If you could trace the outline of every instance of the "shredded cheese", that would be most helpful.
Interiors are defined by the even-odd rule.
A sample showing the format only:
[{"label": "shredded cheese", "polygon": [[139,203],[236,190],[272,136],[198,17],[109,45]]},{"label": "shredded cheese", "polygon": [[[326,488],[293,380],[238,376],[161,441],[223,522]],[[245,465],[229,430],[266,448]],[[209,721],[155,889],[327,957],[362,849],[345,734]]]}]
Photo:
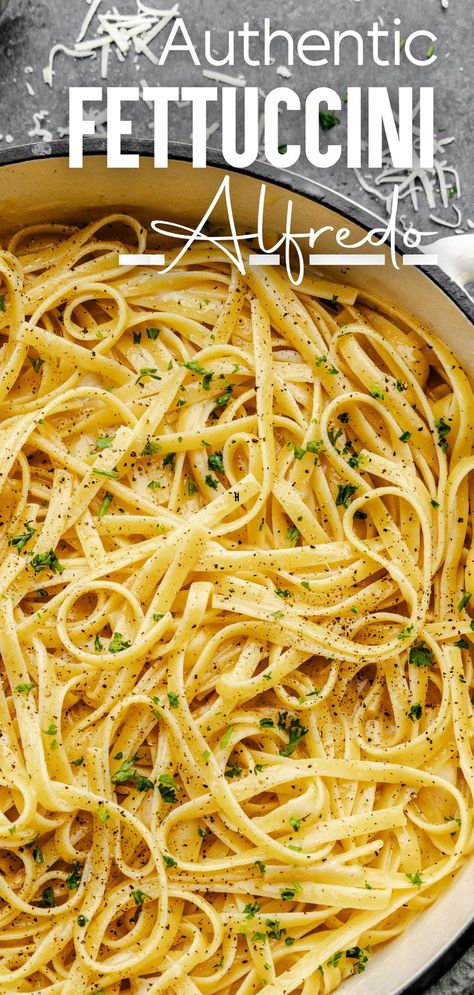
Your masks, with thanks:
[{"label": "shredded cheese", "polygon": [[238,77],[233,77],[229,75],[211,70],[203,70],[202,73],[203,77],[227,85],[242,87],[246,86],[246,80],[244,76],[240,74]]},{"label": "shredded cheese", "polygon": [[48,64],[43,70],[43,77],[46,84],[52,87],[54,76],[54,60],[59,51],[71,58],[95,57],[100,52],[101,59],[100,78],[107,79],[110,53],[113,52],[119,62],[123,62],[131,50],[135,56],[142,54],[154,65],[158,66],[158,58],[149,46],[179,12],[178,2],[168,9],[154,9],[137,0],[137,14],[121,14],[115,7],[105,13],[99,12],[102,0],[87,0],[89,8],[81,24],[78,35],[72,48],[61,43],[55,44],[50,51]]}]

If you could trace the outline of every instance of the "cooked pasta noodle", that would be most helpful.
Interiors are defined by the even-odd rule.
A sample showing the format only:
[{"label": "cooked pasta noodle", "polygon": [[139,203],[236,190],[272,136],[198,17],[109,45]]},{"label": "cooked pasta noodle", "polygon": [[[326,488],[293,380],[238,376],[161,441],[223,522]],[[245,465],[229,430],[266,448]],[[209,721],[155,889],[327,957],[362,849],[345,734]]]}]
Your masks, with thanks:
[{"label": "cooked pasta noodle", "polygon": [[145,233],[133,218],[114,214],[81,228],[41,225],[18,232],[0,255],[2,562],[0,569],[1,735],[0,990],[5,993],[169,992],[184,995],[235,995],[331,992],[348,975],[363,970],[377,947],[399,933],[449,884],[472,848],[473,730],[470,596],[474,589],[472,534],[474,399],[467,378],[443,343],[404,311],[373,295],[308,272],[296,293],[280,271],[252,268],[244,278],[209,244],[191,248],[184,262],[164,276],[149,267],[119,267],[118,252],[145,250]]}]

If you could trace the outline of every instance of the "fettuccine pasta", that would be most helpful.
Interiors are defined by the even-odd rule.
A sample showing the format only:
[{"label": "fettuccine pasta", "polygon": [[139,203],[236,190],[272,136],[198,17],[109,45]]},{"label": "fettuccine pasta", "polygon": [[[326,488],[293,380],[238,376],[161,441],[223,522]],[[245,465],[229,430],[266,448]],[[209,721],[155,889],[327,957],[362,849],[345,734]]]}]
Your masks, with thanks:
[{"label": "fettuccine pasta", "polygon": [[0,254],[0,444],[1,485],[0,652],[2,661],[0,763],[0,989],[2,993],[235,995],[333,992],[347,976],[365,969],[379,946],[398,934],[448,886],[472,848],[473,741],[472,670],[474,567],[472,540],[474,397],[464,372],[444,344],[412,317],[384,300],[309,271],[296,292],[281,271],[251,267],[244,278],[210,243],[193,247],[173,271],[119,265],[119,252],[145,252],[146,234],[133,218],[114,214],[81,228],[41,225],[18,232]]}]

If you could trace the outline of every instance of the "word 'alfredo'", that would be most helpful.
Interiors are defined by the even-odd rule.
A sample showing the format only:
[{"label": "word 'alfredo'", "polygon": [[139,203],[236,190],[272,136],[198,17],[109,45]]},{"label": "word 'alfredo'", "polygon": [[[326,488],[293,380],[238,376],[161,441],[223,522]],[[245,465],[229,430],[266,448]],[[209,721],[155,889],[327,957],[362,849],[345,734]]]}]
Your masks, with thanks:
[{"label": "word 'alfredo'", "polygon": [[[107,164],[109,168],[139,168],[139,156],[122,150],[122,137],[133,135],[133,122],[122,105],[129,103],[131,116],[133,104],[141,100],[153,105],[154,163],[157,168],[166,168],[169,159],[168,120],[171,103],[190,103],[192,129],[192,159],[194,167],[203,168],[207,165],[207,132],[210,112],[219,115],[222,132],[222,153],[226,164],[236,168],[247,168],[259,158],[261,140],[266,160],[272,165],[282,168],[294,166],[303,153],[312,165],[320,169],[332,167],[343,156],[343,145],[321,136],[320,110],[339,111],[342,105],[340,96],[330,87],[316,87],[303,99],[289,87],[279,87],[272,90],[263,98],[257,87],[193,87],[145,86],[141,92],[139,87],[107,87]],[[363,150],[367,146],[367,163],[370,168],[381,168],[384,148],[388,148],[395,168],[408,168],[413,166],[415,137],[413,117],[415,102],[420,105],[415,139],[417,161],[422,168],[431,168],[433,164],[434,100],[432,88],[399,87],[396,100],[385,87],[369,87],[363,99],[361,88],[350,86],[347,91],[347,114],[345,144],[345,161],[350,168],[361,167]],[[102,87],[72,87],[70,91],[69,114],[69,163],[71,168],[82,168],[84,136],[94,136],[96,124],[84,107],[85,102],[103,102]],[[289,144],[286,136],[297,122],[301,143]],[[259,124],[263,110],[263,137]]]}]

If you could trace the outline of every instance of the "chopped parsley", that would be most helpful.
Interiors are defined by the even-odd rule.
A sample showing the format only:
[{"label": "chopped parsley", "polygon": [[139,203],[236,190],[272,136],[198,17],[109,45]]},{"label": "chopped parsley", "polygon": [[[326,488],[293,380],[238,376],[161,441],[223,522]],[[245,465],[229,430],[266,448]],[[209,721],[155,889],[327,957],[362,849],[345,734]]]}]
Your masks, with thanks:
[{"label": "chopped parsley", "polygon": [[17,684],[15,690],[19,693],[23,693],[27,694],[34,690],[35,686],[34,682],[23,683]]},{"label": "chopped parsley", "polygon": [[216,398],[213,410],[213,414],[218,408],[225,408],[231,399],[232,393],[234,388],[234,384],[228,384],[224,392]]},{"label": "chopped parsley", "polygon": [[138,377],[136,378],[135,383],[138,384],[148,377],[155,380],[160,381],[162,378],[158,374],[157,368],[142,368],[139,373]]},{"label": "chopped parsley", "polygon": [[131,642],[124,640],[122,634],[118,632],[114,632],[111,640],[110,640],[108,649],[111,654],[116,654],[125,650],[131,647]]},{"label": "chopped parsley", "polygon": [[281,756],[288,756],[292,755],[294,751],[307,733],[308,729],[302,725],[296,716],[289,717],[287,711],[278,713],[278,728],[288,735],[288,744],[279,751]]},{"label": "chopped parsley", "polygon": [[296,895],[298,891],[302,891],[301,885],[297,887],[296,882],[292,887],[288,887],[280,890],[280,896],[283,901],[290,901],[294,900]]},{"label": "chopped parsley", "polygon": [[340,124],[340,118],[332,112],[319,110],[319,120],[321,127],[324,131],[332,129],[335,125]]},{"label": "chopped parsley", "polygon": [[35,373],[40,373],[41,369],[45,362],[45,360],[39,357],[36,358],[29,354],[28,353],[27,357]]},{"label": "chopped parsley", "polygon": [[287,932],[285,928],[281,928],[279,920],[275,919],[267,919],[265,923],[267,930],[267,934],[270,939],[280,940]]},{"label": "chopped parsley", "polygon": [[223,457],[222,452],[218,451],[208,456],[208,468],[218,473],[224,474],[224,468]]},{"label": "chopped parsley", "polygon": [[373,398],[384,400],[385,398],[385,394],[378,386],[374,385],[370,387],[370,393]]},{"label": "chopped parsley", "polygon": [[411,706],[409,711],[408,716],[413,722],[417,721],[421,718],[422,712],[422,707],[420,703],[416,703]]},{"label": "chopped parsley", "polygon": [[115,439],[115,435],[106,435],[97,438],[96,443],[96,450],[104,450],[108,448],[112,448]]},{"label": "chopped parsley", "polygon": [[422,642],[411,647],[409,651],[409,663],[416,666],[431,666],[433,663],[433,657],[432,652],[427,645]]},{"label": "chopped parsley", "polygon": [[146,328],[146,334],[149,340],[156,340],[160,334],[160,329],[149,327],[150,328]]},{"label": "chopped parsley", "polygon": [[97,475],[112,479],[118,479],[119,474],[117,468],[113,468],[112,470],[102,470],[96,467],[93,467],[93,472]]},{"label": "chopped parsley", "polygon": [[66,887],[70,890],[76,890],[78,887],[81,879],[82,871],[82,867],[79,862],[75,862],[73,866],[72,870],[66,880]]},{"label": "chopped parsley", "polygon": [[170,868],[175,867],[177,866],[177,862],[174,858],[167,854],[164,854],[163,857],[166,867]]},{"label": "chopped parsley", "polygon": [[131,896],[137,906],[142,906],[145,900],[151,900],[149,895],[145,894],[141,889],[136,889],[132,891]]},{"label": "chopped parsley", "polygon": [[272,718],[268,717],[260,719],[260,720],[259,724],[261,728],[270,728],[274,727],[274,722]]},{"label": "chopped parsley", "polygon": [[438,432],[438,445],[441,450],[446,453],[448,449],[448,445],[447,436],[451,430],[451,426],[447,423],[443,417],[439,418],[441,419],[436,419],[434,424]]},{"label": "chopped parsley", "polygon": [[288,528],[287,533],[287,537],[292,547],[295,547],[297,544],[301,534],[297,528],[293,525]]},{"label": "chopped parsley", "polygon": [[417,887],[420,888],[423,883],[422,873],[418,871],[418,872],[412,874],[407,872],[406,876],[411,883],[412,884]]},{"label": "chopped parsley", "polygon": [[107,513],[113,500],[113,496],[110,492],[106,492],[102,501],[99,509],[98,516],[101,520]]},{"label": "chopped parsley", "polygon": [[318,439],[316,440],[308,440],[306,447],[306,451],[318,455],[323,445],[323,439]]},{"label": "chopped parsley", "polygon": [[335,502],[337,507],[339,506],[347,509],[352,497],[356,491],[357,487],[353,485],[349,484],[338,485],[338,491]]},{"label": "chopped parsley", "polygon": [[[137,758],[133,757],[127,761],[123,761],[119,768],[113,773],[111,779],[113,784],[120,784],[130,782],[136,787],[139,792],[144,792],[153,789],[154,785],[152,781],[138,772],[134,766]],[[120,757],[117,754],[117,759]]]},{"label": "chopped parsley", "polygon": [[254,918],[256,914],[260,911],[260,906],[257,901],[246,905],[243,911],[246,919],[250,920]]},{"label": "chopped parsley", "polygon": [[174,692],[167,692],[167,695],[170,707],[173,709],[178,709],[179,707],[179,695]]},{"label": "chopped parsley", "polygon": [[158,783],[158,789],[163,801],[169,804],[174,804],[177,800],[177,786],[172,777],[166,773],[159,776]]},{"label": "chopped parsley", "polygon": [[175,468],[175,461],[176,453],[172,452],[166,454],[162,462],[163,467],[169,466],[173,472]]},{"label": "chopped parsley", "polygon": [[336,432],[330,426],[328,429],[328,437],[331,444],[334,448],[337,448],[336,444],[337,444],[338,439],[343,435],[343,431],[340,427]]},{"label": "chopped parsley", "polygon": [[399,640],[403,640],[409,637],[414,628],[413,624],[410,624],[406,626],[398,633],[398,638]]},{"label": "chopped parsley", "polygon": [[411,438],[412,433],[410,431],[406,431],[402,433],[402,434],[399,438],[400,441],[405,443],[406,442]]},{"label": "chopped parsley", "polygon": [[289,598],[291,596],[291,592],[287,589],[283,589],[279,587],[275,587],[275,594],[279,597],[285,599]]},{"label": "chopped parsley", "polygon": [[146,443],[141,453],[141,456],[153,456],[158,454],[161,450],[161,446],[160,444],[149,439]]},{"label": "chopped parsley", "polygon": [[368,948],[365,950],[358,946],[346,950],[345,955],[346,957],[357,961],[355,968],[356,973],[361,973],[365,970],[365,966],[368,961]]},{"label": "chopped parsley", "polygon": [[202,386],[205,391],[209,391],[214,374],[205,370],[197,361],[192,360],[184,363],[184,367],[197,375],[202,377]]},{"label": "chopped parsley", "polygon": [[236,762],[228,762],[225,769],[224,773],[226,778],[230,779],[239,778],[243,771]]},{"label": "chopped parsley", "polygon": [[297,444],[295,443],[290,444],[292,445],[294,456],[297,460],[301,460],[304,457],[306,450]]},{"label": "chopped parsley", "polygon": [[54,890],[50,885],[42,891],[40,906],[52,908],[56,906],[56,898]]},{"label": "chopped parsley", "polygon": [[302,820],[300,819],[295,819],[292,815],[289,820],[289,823],[291,827],[296,831],[294,832],[298,832],[300,828]]},{"label": "chopped parsley", "polygon": [[234,731],[234,727],[230,726],[225,732],[221,738],[219,745],[219,749],[224,749],[229,745]]},{"label": "chopped parsley", "polygon": [[470,600],[472,596],[472,592],[468,592],[464,591],[458,604],[458,612],[460,612],[466,607]]},{"label": "chopped parsley", "polygon": [[210,474],[207,474],[205,478],[205,483],[212,489],[216,490],[218,487],[218,480]]},{"label": "chopped parsley", "polygon": [[55,574],[58,573],[62,573],[64,569],[53,550],[50,549],[46,552],[41,554],[37,554],[31,559],[30,563],[35,573],[39,573],[48,568]]}]

